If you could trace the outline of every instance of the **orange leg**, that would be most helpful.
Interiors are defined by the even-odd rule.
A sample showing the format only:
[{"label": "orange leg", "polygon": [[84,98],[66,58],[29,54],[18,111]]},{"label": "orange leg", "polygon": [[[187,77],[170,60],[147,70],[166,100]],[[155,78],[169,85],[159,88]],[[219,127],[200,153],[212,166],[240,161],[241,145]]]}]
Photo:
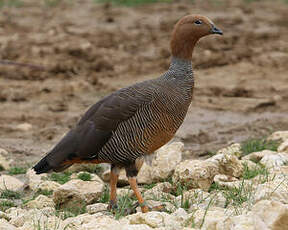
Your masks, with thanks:
[{"label": "orange leg", "polygon": [[108,207],[109,210],[117,208],[116,191],[117,187],[117,183],[119,175],[119,171],[116,167],[111,169],[110,178],[110,203]]},{"label": "orange leg", "polygon": [[136,177],[129,177],[128,179],[131,189],[133,190],[136,197],[143,213],[145,213],[149,211],[148,206],[146,205],[144,200],[138,188],[137,184]]}]

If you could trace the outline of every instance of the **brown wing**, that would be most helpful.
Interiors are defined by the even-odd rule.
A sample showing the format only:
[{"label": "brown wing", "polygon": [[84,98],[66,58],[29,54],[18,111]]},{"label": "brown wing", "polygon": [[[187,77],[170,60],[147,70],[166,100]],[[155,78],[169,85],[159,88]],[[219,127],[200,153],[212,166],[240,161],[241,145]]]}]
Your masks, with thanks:
[{"label": "brown wing", "polygon": [[135,114],[138,109],[145,104],[150,103],[153,98],[153,91],[156,90],[152,80],[133,85],[133,86],[119,90],[104,98],[92,106],[84,115],[77,124],[75,128],[71,129],[59,143],[34,167],[35,171],[39,173],[45,172],[51,169],[58,170],[62,170],[64,161],[69,167],[69,161],[72,162],[76,159],[86,159],[96,155],[97,159],[97,153],[104,145],[108,141],[119,124],[127,120]]}]

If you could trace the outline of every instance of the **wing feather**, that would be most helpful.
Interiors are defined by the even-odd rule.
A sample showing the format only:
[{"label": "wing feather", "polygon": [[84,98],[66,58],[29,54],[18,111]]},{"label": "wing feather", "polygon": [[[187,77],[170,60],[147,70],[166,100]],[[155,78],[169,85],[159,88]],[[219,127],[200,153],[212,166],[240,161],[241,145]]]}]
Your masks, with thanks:
[{"label": "wing feather", "polygon": [[99,101],[88,109],[88,110],[79,121],[75,127],[68,132],[65,136],[45,157],[47,161],[52,168],[58,168],[66,161],[70,161],[74,159],[78,159],[97,158],[97,154],[105,144],[109,140],[120,123],[124,122],[130,118],[144,105],[151,102],[157,84],[153,84],[153,80],[142,82],[115,92]]}]

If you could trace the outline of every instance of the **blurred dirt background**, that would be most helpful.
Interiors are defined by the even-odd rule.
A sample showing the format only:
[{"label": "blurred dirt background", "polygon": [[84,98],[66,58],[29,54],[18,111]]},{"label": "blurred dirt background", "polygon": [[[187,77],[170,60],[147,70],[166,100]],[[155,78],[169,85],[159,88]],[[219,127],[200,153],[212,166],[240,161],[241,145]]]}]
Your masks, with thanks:
[{"label": "blurred dirt background", "polygon": [[8,150],[16,165],[30,165],[35,162],[56,143],[67,130],[74,125],[87,108],[108,93],[138,81],[157,77],[167,69],[170,61],[169,44],[170,35],[174,24],[180,17],[192,13],[204,14],[211,18],[224,32],[224,36],[210,36],[200,41],[193,55],[193,62],[196,84],[194,100],[184,123],[175,138],[186,142],[187,157],[195,157],[208,151],[213,151],[230,143],[267,135],[274,130],[288,130],[288,4],[283,1],[249,1],[245,0],[189,1],[176,0],[169,3],[159,3],[128,7],[90,1],[58,1],[18,0],[14,5],[2,6],[0,17],[0,59],[32,64],[43,68],[0,65],[0,147]]}]

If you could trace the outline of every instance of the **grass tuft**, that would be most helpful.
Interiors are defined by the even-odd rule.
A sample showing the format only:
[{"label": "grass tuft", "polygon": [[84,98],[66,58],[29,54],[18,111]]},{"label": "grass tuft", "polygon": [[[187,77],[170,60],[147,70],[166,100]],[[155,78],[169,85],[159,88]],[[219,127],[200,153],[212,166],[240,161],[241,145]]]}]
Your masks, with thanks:
[{"label": "grass tuft", "polygon": [[3,200],[5,201],[0,201],[0,211],[4,211],[3,212],[12,207],[15,207],[15,205],[12,201],[6,200],[8,201]]},{"label": "grass tuft", "polygon": [[27,171],[27,169],[22,167],[13,167],[9,169],[8,174],[11,175],[25,174]]},{"label": "grass tuft", "polygon": [[250,203],[248,204],[252,203],[253,196],[255,191],[254,192],[253,186],[251,183],[247,183],[243,178],[241,183],[238,187],[228,188],[222,187],[215,183],[212,184],[208,192],[217,191],[217,192],[221,191],[226,200],[225,204],[225,208],[226,208],[231,205],[235,210],[238,215],[242,213],[239,212],[239,208],[241,208],[245,202]]},{"label": "grass tuft", "polygon": [[42,195],[49,196],[53,194],[53,191],[52,190],[42,189],[44,190],[41,189],[37,190],[37,191],[34,195],[35,199],[38,195]]},{"label": "grass tuft", "polygon": [[109,188],[106,184],[104,190],[102,193],[100,199],[99,197],[99,202],[102,203],[108,203],[110,199],[109,190]]},{"label": "grass tuft", "polygon": [[268,171],[265,167],[266,166],[260,165],[262,164],[257,164],[257,166],[255,168],[251,169],[248,168],[247,164],[243,164],[244,168],[243,175],[242,174],[243,179],[251,179],[259,175],[264,175],[264,176],[268,175],[269,172]]},{"label": "grass tuft", "polygon": [[145,184],[144,183],[143,188],[147,189],[151,189],[157,185],[156,183],[153,183],[149,184]]},{"label": "grass tuft", "polygon": [[71,172],[64,172],[62,173],[52,173],[49,177],[48,175],[48,179],[52,180],[53,181],[58,182],[60,184],[64,184],[70,180],[72,178],[70,178],[72,174]]},{"label": "grass tuft", "polygon": [[21,195],[19,192],[14,191],[6,189],[5,190],[1,190],[0,192],[1,192],[0,198],[9,199],[20,199]]},{"label": "grass tuft", "polygon": [[99,175],[103,173],[104,171],[103,167],[99,164],[94,164],[92,165],[93,164],[89,165],[90,166],[86,168],[85,171],[91,173]]},{"label": "grass tuft", "polygon": [[117,204],[118,204],[118,207],[115,211],[114,209],[115,215],[115,219],[117,219],[117,220],[124,216],[128,215],[130,212],[128,211],[132,210],[133,212],[134,207],[133,207],[136,201],[136,199],[133,195],[133,197],[129,197],[127,192],[127,195],[126,195],[119,197]]},{"label": "grass tuft", "polygon": [[248,155],[249,153],[256,152],[260,151],[265,150],[277,151],[278,145],[279,147],[279,143],[278,141],[270,140],[268,142],[268,140],[261,138],[263,139],[250,139],[246,141],[241,144],[242,156]]},{"label": "grass tuft", "polygon": [[86,207],[86,203],[84,202],[76,203],[76,201],[74,206],[74,204],[69,207],[61,208],[57,205],[56,206],[56,215],[62,219],[66,219],[71,217],[75,217],[79,215],[83,214],[87,212]]},{"label": "grass tuft", "polygon": [[39,196],[40,195],[42,195],[49,196],[53,194],[53,192],[54,191],[50,190],[45,189],[45,190],[40,189],[38,190],[34,193],[32,197],[31,196],[27,198],[26,196],[26,198],[22,198],[22,203],[24,204],[28,203],[28,202],[33,200]]},{"label": "grass tuft", "polygon": [[84,181],[91,181],[92,177],[90,173],[84,172],[82,173],[80,173],[77,178]]}]

